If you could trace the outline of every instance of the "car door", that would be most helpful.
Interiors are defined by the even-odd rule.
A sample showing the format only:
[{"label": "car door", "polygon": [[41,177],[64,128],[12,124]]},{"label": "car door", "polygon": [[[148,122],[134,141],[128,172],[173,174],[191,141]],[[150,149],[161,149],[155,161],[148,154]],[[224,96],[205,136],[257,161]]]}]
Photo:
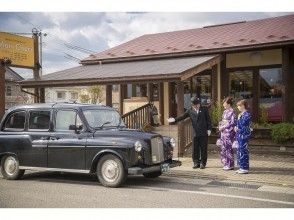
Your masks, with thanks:
[{"label": "car door", "polygon": [[54,124],[54,131],[51,133],[48,144],[48,168],[70,169],[74,169],[85,170],[85,150],[87,135],[83,130],[77,132],[74,130],[70,130],[73,125],[78,126],[83,125],[81,120],[77,111],[73,109],[59,109],[55,111],[54,116],[55,121]]},{"label": "car door", "polygon": [[30,151],[27,151],[25,155],[25,161],[26,166],[39,167],[47,167],[48,165],[47,157],[48,151],[47,146],[48,148],[48,143],[50,135],[50,128],[52,113],[51,109],[32,109],[28,111],[28,128],[26,133],[30,136],[31,143],[31,147]]}]

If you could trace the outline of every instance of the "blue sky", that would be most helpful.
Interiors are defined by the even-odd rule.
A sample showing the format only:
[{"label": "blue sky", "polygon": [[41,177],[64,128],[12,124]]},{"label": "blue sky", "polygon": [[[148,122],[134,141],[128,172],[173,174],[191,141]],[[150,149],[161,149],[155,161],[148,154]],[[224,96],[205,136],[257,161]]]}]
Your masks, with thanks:
[{"label": "blue sky", "polygon": [[[23,33],[30,33],[35,26],[48,36],[43,37],[43,74],[46,74],[79,65],[78,63],[64,57],[69,54],[80,59],[88,56],[89,54],[67,48],[64,44],[69,43],[93,51],[99,52],[145,34],[155,33],[169,31],[197,28],[209,25],[248,20],[252,20],[284,15],[290,13],[275,13],[271,12],[263,13],[258,13],[252,12],[244,13],[231,12],[227,13],[223,12],[213,12],[209,13],[201,12],[190,13],[180,12],[173,13],[169,12],[158,13],[154,12],[150,13],[126,13],[120,12],[116,13],[112,12],[102,13],[103,12],[91,13],[55,13],[27,12],[23,13],[17,12],[0,12],[0,31]],[[32,77],[31,70],[18,69],[14,69],[24,77]]]}]

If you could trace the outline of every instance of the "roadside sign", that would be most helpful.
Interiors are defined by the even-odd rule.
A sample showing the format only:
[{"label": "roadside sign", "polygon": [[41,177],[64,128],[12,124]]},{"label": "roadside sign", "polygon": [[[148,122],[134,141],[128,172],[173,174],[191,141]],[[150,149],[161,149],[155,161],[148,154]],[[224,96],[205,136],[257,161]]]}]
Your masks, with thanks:
[{"label": "roadside sign", "polygon": [[26,68],[33,68],[34,66],[34,39],[29,37],[25,37],[13,34],[2,32],[0,32],[0,59],[4,59],[6,58],[11,60],[11,66],[21,67]]}]

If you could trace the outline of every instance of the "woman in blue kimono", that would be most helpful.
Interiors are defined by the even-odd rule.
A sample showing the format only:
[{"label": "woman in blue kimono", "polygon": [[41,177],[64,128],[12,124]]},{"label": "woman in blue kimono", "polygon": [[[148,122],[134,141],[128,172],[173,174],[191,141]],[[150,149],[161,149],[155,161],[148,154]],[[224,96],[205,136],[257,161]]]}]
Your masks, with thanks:
[{"label": "woman in blue kimono", "polygon": [[223,104],[225,110],[224,111],[222,117],[222,121],[220,121],[218,129],[219,129],[221,135],[219,140],[218,141],[218,145],[220,146],[221,150],[220,155],[222,164],[224,165],[223,170],[227,171],[230,170],[234,169],[234,154],[233,150],[232,145],[235,139],[235,133],[234,129],[236,125],[236,116],[234,111],[232,107],[233,103],[233,98],[229,97],[228,97],[224,99]]},{"label": "woman in blue kimono", "polygon": [[235,128],[236,134],[236,139],[238,144],[237,151],[237,160],[239,167],[239,171],[238,169],[237,173],[242,174],[247,174],[249,171],[249,157],[248,144],[251,134],[250,124],[251,122],[251,115],[248,111],[248,104],[246,100],[242,100],[237,103],[238,111],[239,109],[240,113],[238,116],[237,125]]}]

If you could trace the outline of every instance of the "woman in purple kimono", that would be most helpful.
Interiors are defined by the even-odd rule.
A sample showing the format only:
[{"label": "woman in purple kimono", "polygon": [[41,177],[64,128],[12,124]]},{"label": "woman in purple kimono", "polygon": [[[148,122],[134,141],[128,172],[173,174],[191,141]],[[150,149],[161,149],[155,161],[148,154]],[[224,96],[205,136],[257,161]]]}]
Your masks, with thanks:
[{"label": "woman in purple kimono", "polygon": [[236,125],[236,116],[232,107],[233,102],[233,98],[229,97],[228,97],[223,100],[223,105],[225,109],[222,116],[222,120],[219,124],[219,130],[221,135],[219,140],[218,141],[218,145],[220,145],[221,151],[220,153],[221,157],[221,161],[223,165],[224,165],[223,170],[230,170],[234,169],[234,154],[232,146],[232,144],[235,139],[235,133],[234,128]]},{"label": "woman in purple kimono", "polygon": [[240,113],[238,117],[237,126],[235,127],[236,135],[236,139],[238,144],[237,151],[237,158],[238,164],[240,169],[236,173],[243,174],[247,174],[249,171],[249,157],[248,144],[251,134],[250,124],[251,122],[251,115],[248,111],[248,104],[246,100],[242,100],[237,103],[238,111],[239,109]]}]

